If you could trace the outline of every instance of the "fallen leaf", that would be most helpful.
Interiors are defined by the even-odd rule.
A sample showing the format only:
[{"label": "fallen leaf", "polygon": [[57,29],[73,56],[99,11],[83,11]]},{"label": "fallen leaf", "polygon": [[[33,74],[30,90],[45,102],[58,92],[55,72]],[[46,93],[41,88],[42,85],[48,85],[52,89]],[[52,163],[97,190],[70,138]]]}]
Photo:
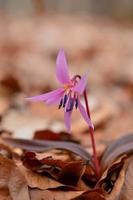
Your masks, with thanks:
[{"label": "fallen leaf", "polygon": [[125,170],[124,182],[122,186],[121,191],[119,193],[119,199],[122,200],[131,200],[133,195],[133,156],[131,156],[128,161],[128,163]]},{"label": "fallen leaf", "polygon": [[32,200],[69,200],[83,193],[83,191],[64,191],[56,190],[58,191],[54,190],[56,191],[43,190],[31,189],[30,191],[30,195]]},{"label": "fallen leaf", "polygon": [[34,152],[28,152],[24,155],[23,159],[23,163],[25,167],[37,173],[41,174],[45,174],[45,175],[49,174],[49,176],[54,178],[54,179],[59,181],[61,183],[71,186],[76,186],[79,182],[81,178],[85,171],[87,164],[86,162],[82,160],[76,161],[71,161],[65,160],[67,161],[57,160],[52,157],[44,157],[41,159],[40,160]]},{"label": "fallen leaf", "polygon": [[118,178],[119,178],[120,173],[125,163],[125,160],[127,157],[123,155],[124,156],[122,156],[114,162],[109,165],[108,167],[103,173],[99,181],[97,182],[96,187],[97,188],[102,188],[106,193],[110,194],[112,191]]},{"label": "fallen leaf", "polygon": [[50,130],[46,129],[45,130],[41,130],[35,131],[34,135],[34,139],[43,140],[47,140],[62,141],[71,141],[75,142],[72,136],[72,135],[69,134],[65,132],[62,132],[56,133]]},{"label": "fallen leaf", "polygon": [[23,158],[23,162],[24,166],[33,171],[41,174],[46,173],[47,173],[52,177],[56,179],[58,178],[59,174],[62,169],[66,164],[68,162],[61,161],[63,160],[58,160],[54,159],[50,156],[51,157],[44,157],[41,159],[37,158],[37,154],[36,154],[33,152],[26,152],[26,153]]},{"label": "fallen leaf", "polygon": [[1,156],[0,157],[0,188],[8,188],[9,190],[10,195],[13,200],[21,200],[23,195],[23,199],[28,200],[30,200],[29,196],[28,187],[26,183],[25,177],[22,174],[18,168],[13,161],[5,157]]},{"label": "fallen leaf", "polygon": [[27,185],[31,188],[36,188],[44,190],[49,189],[57,188],[62,186],[63,187],[64,185],[48,177],[34,172],[26,168],[22,165],[20,165],[19,168],[25,177],[26,181],[27,181]]},{"label": "fallen leaf", "polygon": [[0,190],[0,199],[3,200],[11,200],[10,193],[9,195],[9,190],[7,188],[3,188],[1,189]]},{"label": "fallen leaf", "polygon": [[70,162],[64,166],[59,175],[58,180],[60,182],[67,185],[71,185],[76,186],[80,180],[85,171],[86,167],[86,165],[84,161],[74,161]]},{"label": "fallen leaf", "polygon": [[105,192],[101,189],[95,189],[87,191],[86,192],[77,197],[70,199],[73,200],[106,200],[105,196]]}]

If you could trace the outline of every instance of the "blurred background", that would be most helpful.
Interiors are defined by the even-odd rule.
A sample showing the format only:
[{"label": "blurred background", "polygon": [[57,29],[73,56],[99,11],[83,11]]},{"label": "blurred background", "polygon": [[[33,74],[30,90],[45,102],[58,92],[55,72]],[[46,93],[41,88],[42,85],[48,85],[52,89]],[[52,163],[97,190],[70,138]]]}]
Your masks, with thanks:
[{"label": "blurred background", "polygon": [[[133,0],[103,0],[99,1],[95,0],[37,0],[0,0],[0,105],[1,129],[12,131],[15,137],[22,137],[31,138],[34,131],[47,128],[57,131],[65,130],[63,119],[63,110],[57,110],[56,106],[47,106],[43,103],[26,103],[24,97],[49,91],[59,86],[55,77],[55,64],[57,54],[60,48],[64,48],[68,61],[71,75],[78,74],[82,74],[87,70],[89,71],[88,78],[88,94],[96,135],[97,143],[107,142],[133,130],[133,52]],[[72,129],[75,136],[79,139],[81,136],[81,132],[85,134],[83,138],[86,138],[87,126],[80,116],[74,113],[72,120]],[[90,140],[82,139],[84,144]]]}]

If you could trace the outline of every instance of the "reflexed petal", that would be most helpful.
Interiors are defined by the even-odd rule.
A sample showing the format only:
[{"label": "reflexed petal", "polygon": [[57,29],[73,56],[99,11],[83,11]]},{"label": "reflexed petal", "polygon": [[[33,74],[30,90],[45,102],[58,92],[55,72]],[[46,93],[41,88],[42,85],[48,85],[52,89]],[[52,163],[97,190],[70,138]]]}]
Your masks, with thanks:
[{"label": "reflexed petal", "polygon": [[47,100],[46,101],[47,104],[59,104],[60,101],[63,96],[64,92],[63,90],[63,92]]},{"label": "reflexed petal", "polygon": [[93,128],[94,130],[94,127],[92,123],[90,118],[89,118],[87,113],[85,109],[81,103],[79,99],[78,103],[78,107],[80,112],[87,123],[88,123],[89,127]]},{"label": "reflexed petal", "polygon": [[74,86],[72,90],[75,92],[78,92],[79,94],[83,94],[84,91],[86,87],[87,83],[87,74],[84,74],[81,79],[75,87]]},{"label": "reflexed petal", "polygon": [[58,96],[63,94],[64,93],[64,89],[63,88],[59,88],[59,89],[54,90],[50,92],[37,96],[30,97],[26,98],[26,100],[34,102],[45,101],[52,99],[55,99],[56,101],[56,96],[58,99]]},{"label": "reflexed petal", "polygon": [[56,62],[56,73],[57,79],[58,79],[60,83],[65,84],[70,83],[70,80],[68,71],[68,67],[64,52],[64,51],[65,50],[61,49],[58,54]]},{"label": "reflexed petal", "polygon": [[71,120],[70,122],[71,118],[72,111],[69,112],[65,112],[64,114],[64,118],[67,129],[70,134],[71,128]]}]

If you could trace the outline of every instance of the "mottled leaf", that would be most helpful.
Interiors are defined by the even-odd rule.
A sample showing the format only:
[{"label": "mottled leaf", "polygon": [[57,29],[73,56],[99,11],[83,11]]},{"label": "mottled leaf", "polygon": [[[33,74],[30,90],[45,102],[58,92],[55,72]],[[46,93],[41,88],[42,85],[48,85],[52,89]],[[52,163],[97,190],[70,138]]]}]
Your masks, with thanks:
[{"label": "mottled leaf", "polygon": [[103,171],[106,167],[120,156],[124,154],[128,154],[126,155],[133,153],[133,134],[129,134],[129,135],[123,137],[113,142],[106,148],[101,160],[101,165]]},{"label": "mottled leaf", "polygon": [[91,160],[91,156],[81,145],[70,142],[65,142],[59,141],[61,142],[54,141],[44,140],[46,141],[36,140],[19,139],[11,138],[4,138],[3,141],[7,144],[12,145],[10,146],[21,148],[28,151],[45,152],[52,149],[63,149],[71,152],[78,155],[84,159],[87,160]]}]

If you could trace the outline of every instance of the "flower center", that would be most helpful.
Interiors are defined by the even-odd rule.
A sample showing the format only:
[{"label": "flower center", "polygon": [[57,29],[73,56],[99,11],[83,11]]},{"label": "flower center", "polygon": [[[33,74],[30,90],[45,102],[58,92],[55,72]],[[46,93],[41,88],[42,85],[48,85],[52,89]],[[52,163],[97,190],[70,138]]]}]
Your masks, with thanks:
[{"label": "flower center", "polygon": [[60,101],[58,109],[59,107],[59,110],[62,106],[65,110],[65,112],[69,112],[73,110],[73,109],[75,105],[76,110],[78,106],[78,93],[73,91],[72,92],[72,88],[76,86],[78,83],[80,79],[80,76],[74,76],[74,78],[72,79],[70,84],[66,84],[62,87],[64,87],[64,91],[65,91],[63,96]]}]

